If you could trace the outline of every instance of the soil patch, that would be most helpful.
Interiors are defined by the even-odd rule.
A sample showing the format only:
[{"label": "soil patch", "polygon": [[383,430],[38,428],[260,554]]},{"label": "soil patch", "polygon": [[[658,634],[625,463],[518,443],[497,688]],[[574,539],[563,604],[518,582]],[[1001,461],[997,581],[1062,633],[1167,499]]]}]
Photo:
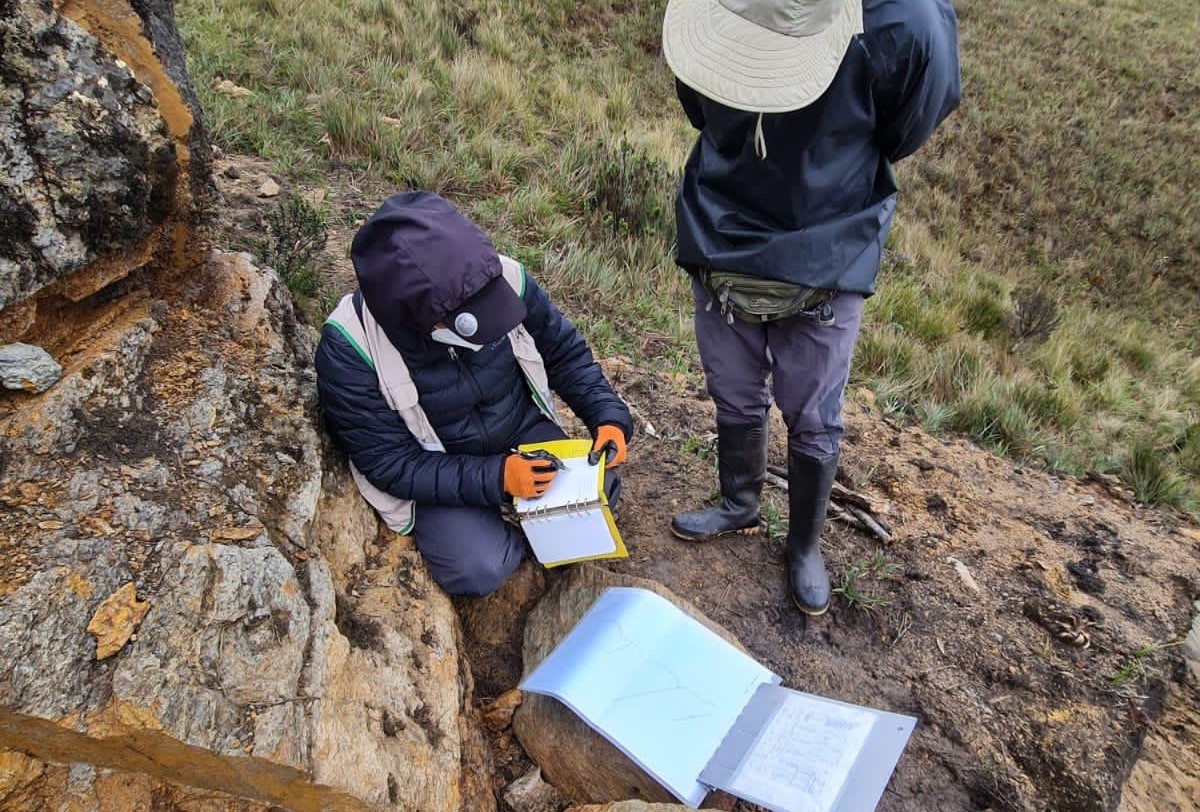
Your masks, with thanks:
[{"label": "soil patch", "polygon": [[[1001,460],[965,441],[941,442],[914,428],[892,426],[861,400],[847,403],[847,435],[839,479],[885,504],[895,537],[888,546],[837,522],[829,522],[824,547],[838,593],[828,616],[810,621],[789,607],[784,590],[782,521],[762,534],[701,544],[680,543],[667,530],[671,514],[709,499],[715,487],[715,463],[706,436],[712,421],[708,399],[670,378],[616,364],[608,372],[641,418],[626,475],[620,523],[632,557],[607,566],[664,583],[731,631],[791,688],[914,715],[920,722],[879,810],[1113,810],[1151,721],[1160,717],[1166,697],[1169,719],[1180,701],[1195,705],[1196,689],[1184,683],[1176,647],[1157,649],[1129,670],[1139,649],[1180,639],[1189,626],[1200,560],[1196,542],[1172,517],[1114,499],[1098,486],[1079,484]],[[776,414],[773,419],[772,464],[785,465],[784,429]],[[786,516],[786,495],[768,488],[767,516]],[[1186,797],[1197,790],[1195,777],[1168,789]],[[1195,739],[1194,716],[1180,720]]]}]

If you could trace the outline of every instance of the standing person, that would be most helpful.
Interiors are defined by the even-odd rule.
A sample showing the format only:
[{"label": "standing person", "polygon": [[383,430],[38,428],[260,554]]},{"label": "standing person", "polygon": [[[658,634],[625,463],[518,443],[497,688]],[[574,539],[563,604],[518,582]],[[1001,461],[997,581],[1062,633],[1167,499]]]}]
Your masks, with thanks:
[{"label": "standing person", "polygon": [[[325,427],[352,463],[351,470],[360,492],[394,531],[412,535],[436,582],[450,595],[484,595],[493,591],[519,566],[527,547],[520,528],[504,520],[501,507],[513,497],[533,498],[544,493],[557,471],[551,464],[513,452],[519,444],[565,438],[553,409],[552,392],[558,394],[589,428],[596,449],[609,446],[609,468],[623,462],[632,426],[629,410],[611,388],[582,337],[517,261],[499,255],[486,236],[443,198],[428,192],[408,192],[390,196],[357,232],[350,248],[359,288],[343,298],[324,325],[314,361]],[[610,502],[616,503],[617,479],[610,473],[605,482]]]},{"label": "standing person", "polygon": [[675,516],[671,530],[682,539],[697,541],[756,528],[766,461],[766,419],[770,402],[768,375],[788,429],[789,528],[786,543],[788,593],[800,611],[817,616],[829,608],[830,584],[819,543],[840,449],[842,399],[865,298],[872,294],[897,195],[891,165],[917,150],[959,102],[957,21],[950,0],[669,0],[664,22],[663,45],[682,107],[699,136],[685,166],[677,201],[678,262],[693,278],[697,342],[717,420],[720,500],[716,505]]}]

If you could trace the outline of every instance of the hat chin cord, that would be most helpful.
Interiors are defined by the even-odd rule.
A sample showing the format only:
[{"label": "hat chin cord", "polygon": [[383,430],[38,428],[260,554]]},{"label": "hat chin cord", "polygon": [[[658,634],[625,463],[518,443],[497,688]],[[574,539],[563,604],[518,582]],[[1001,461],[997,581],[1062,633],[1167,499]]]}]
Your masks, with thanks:
[{"label": "hat chin cord", "polygon": [[755,152],[761,160],[766,160],[767,156],[767,149],[762,124],[764,114],[760,112],[757,117],[754,138],[754,142]]}]

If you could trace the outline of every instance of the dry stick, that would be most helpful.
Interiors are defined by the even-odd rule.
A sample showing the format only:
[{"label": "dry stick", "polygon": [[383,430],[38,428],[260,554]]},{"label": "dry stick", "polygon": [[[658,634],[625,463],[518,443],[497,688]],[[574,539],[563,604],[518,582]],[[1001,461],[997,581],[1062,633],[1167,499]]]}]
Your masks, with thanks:
[{"label": "dry stick", "polygon": [[[836,520],[840,520],[859,528],[867,530],[877,536],[884,541],[891,541],[890,535],[863,511],[851,505],[844,505],[838,504],[831,500],[829,504],[828,513]],[[786,492],[788,488],[787,481],[769,469],[765,474],[765,482]]]},{"label": "dry stick", "polygon": [[786,492],[788,491],[788,485],[786,479],[778,475],[769,467],[765,475],[764,474],[766,482]]},{"label": "dry stick", "polygon": [[835,520],[839,520],[854,527],[866,530],[865,525],[856,517],[846,512],[838,505],[831,501],[828,507],[828,515]]},{"label": "dry stick", "polygon": [[[865,495],[846,487],[835,481],[832,485],[831,496],[841,502],[849,503],[874,514],[878,510],[875,502]],[[777,476],[786,478],[787,470],[780,466],[769,465],[767,471]]]},{"label": "dry stick", "polygon": [[867,512],[856,506],[847,504],[845,507],[849,513],[857,518],[875,535],[882,541],[886,543],[891,541],[891,534],[887,531]]},{"label": "dry stick", "polygon": [[[834,481],[830,497],[842,504],[845,510],[861,522],[863,526],[886,543],[891,540],[892,528],[881,518],[877,516],[877,508],[869,498]],[[768,466],[768,477],[773,476],[781,481],[786,471],[778,466]],[[772,482],[778,486],[779,482]],[[785,483],[782,487],[787,488]]]}]

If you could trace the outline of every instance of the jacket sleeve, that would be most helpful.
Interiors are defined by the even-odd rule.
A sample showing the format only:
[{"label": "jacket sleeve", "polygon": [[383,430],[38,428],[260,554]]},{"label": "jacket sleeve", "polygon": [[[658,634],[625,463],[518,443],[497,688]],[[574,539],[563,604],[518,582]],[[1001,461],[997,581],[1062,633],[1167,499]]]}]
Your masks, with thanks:
[{"label": "jacket sleeve", "polygon": [[872,31],[870,49],[873,56],[876,79],[874,91],[879,123],[879,144],[890,161],[896,162],[912,154],[927,140],[946,117],[957,108],[960,98],[960,75],[956,16],[950,0],[917,0],[910,2],[889,4],[889,8],[895,9],[876,31]]},{"label": "jacket sleeve", "polygon": [[600,425],[610,424],[620,427],[628,440],[632,434],[632,420],[627,407],[612,389],[584,340],[574,326],[553,304],[545,291],[526,273],[524,299],[528,312],[524,323],[545,363],[551,389],[561,397],[593,434]]},{"label": "jacket sleeve", "polygon": [[703,130],[706,120],[704,116],[699,94],[676,78],[675,82],[676,94],[684,111],[692,126],[698,130]]},{"label": "jacket sleeve", "polygon": [[504,498],[502,481],[503,455],[485,456],[458,455],[425,450],[409,430],[400,415],[389,406],[379,386],[376,373],[347,339],[331,325],[325,325],[315,357],[319,397],[325,427],[337,445],[346,452],[360,472],[376,487],[401,499],[411,499],[419,505],[470,506],[498,506]]}]

